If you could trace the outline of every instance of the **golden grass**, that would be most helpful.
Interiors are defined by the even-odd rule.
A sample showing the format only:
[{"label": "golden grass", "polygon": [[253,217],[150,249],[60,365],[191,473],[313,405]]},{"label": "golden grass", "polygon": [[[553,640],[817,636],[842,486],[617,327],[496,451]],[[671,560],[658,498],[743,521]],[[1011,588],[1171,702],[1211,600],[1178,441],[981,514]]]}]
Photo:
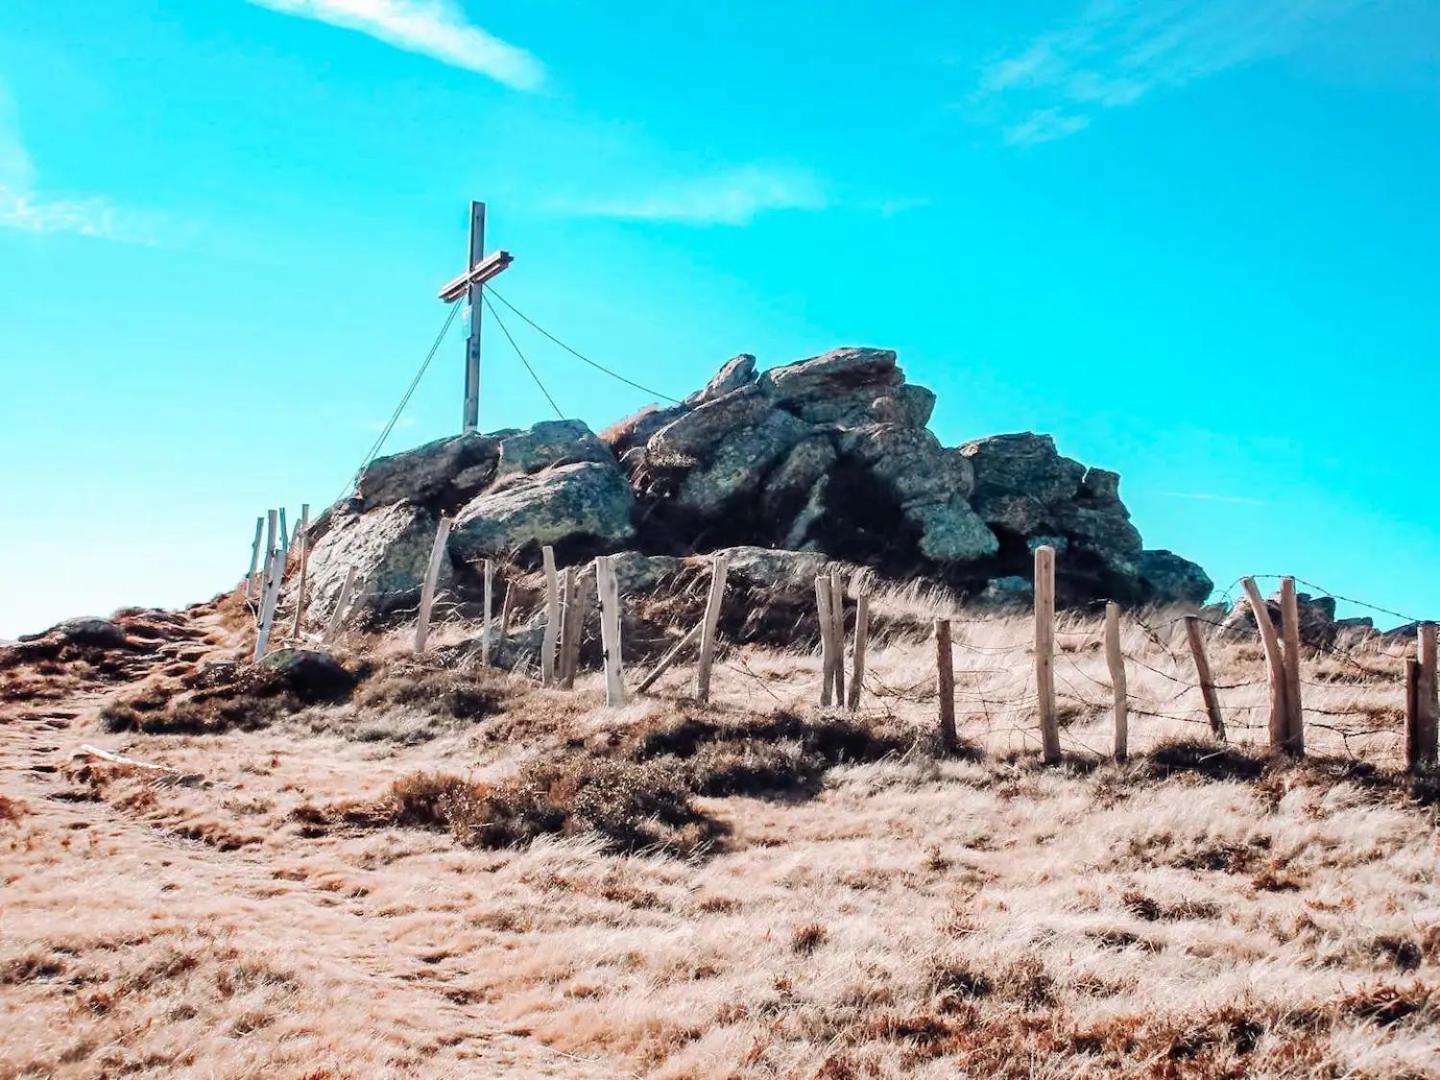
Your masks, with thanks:
[{"label": "golden grass", "polygon": [[[1134,705],[1131,761],[1111,763],[1108,681],[1094,620],[1066,618],[1056,665],[1066,763],[1046,769],[1036,761],[1027,619],[955,614],[960,730],[984,755],[956,759],[933,751],[933,647],[919,628],[945,600],[917,593],[879,598],[868,688],[856,720],[813,709],[819,661],[809,652],[744,647],[720,657],[711,709],[683,700],[687,670],[665,677],[656,696],[610,711],[593,672],[569,695],[496,673],[427,671],[391,642],[352,635],[350,659],[375,665],[350,702],[306,706],[244,731],[96,736],[98,698],[61,734],[24,716],[0,727],[2,1076],[452,1076],[843,1077],[1440,1076],[1440,891],[1434,799],[1399,776],[1400,649],[1372,642],[1353,660],[1317,656],[1305,669],[1313,761],[1291,766],[1262,759],[1265,689],[1252,643],[1212,641],[1210,647],[1230,723],[1231,746],[1210,742],[1179,629],[1158,614],[1124,627]],[[537,788],[537,778],[666,762],[688,806],[716,830],[704,844],[618,843],[592,820],[473,845],[445,800],[527,792],[564,802],[584,785]],[[173,768],[172,776],[100,763],[30,772],[85,738]],[[849,724],[877,744],[834,741]]]}]

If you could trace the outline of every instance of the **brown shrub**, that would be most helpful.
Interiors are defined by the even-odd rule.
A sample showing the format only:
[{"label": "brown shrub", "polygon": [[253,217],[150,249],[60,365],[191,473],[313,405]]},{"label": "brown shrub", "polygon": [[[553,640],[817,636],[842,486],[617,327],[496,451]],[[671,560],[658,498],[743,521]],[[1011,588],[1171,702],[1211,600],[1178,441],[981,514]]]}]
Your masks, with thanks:
[{"label": "brown shrub", "polygon": [[372,710],[396,707],[409,707],[462,720],[478,720],[495,714],[501,710],[507,696],[507,688],[504,677],[490,671],[468,672],[408,665],[371,676],[351,698],[358,708]]}]

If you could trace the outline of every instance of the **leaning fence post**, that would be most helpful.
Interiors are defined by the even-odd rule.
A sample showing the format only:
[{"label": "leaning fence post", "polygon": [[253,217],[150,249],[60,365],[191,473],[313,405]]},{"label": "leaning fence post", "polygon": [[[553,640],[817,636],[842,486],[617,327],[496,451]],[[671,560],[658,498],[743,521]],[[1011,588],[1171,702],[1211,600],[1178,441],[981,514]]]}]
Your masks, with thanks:
[{"label": "leaning fence post", "polygon": [[621,627],[619,590],[611,556],[598,556],[596,560],[596,578],[601,610],[601,632],[606,685],[606,702],[609,707],[622,707],[625,703],[621,649]]},{"label": "leaning fence post", "polygon": [[490,663],[493,599],[494,565],[493,559],[486,557],[483,562],[483,607],[481,653],[481,664],[487,667]]},{"label": "leaning fence post", "polygon": [[709,702],[711,673],[718,624],[728,572],[728,554],[714,555],[711,580],[702,627],[699,661],[697,668],[696,697],[700,702]]},{"label": "leaning fence post", "polygon": [[843,577],[838,567],[832,567],[830,573],[830,590],[832,623],[834,702],[837,707],[845,703],[845,587]]},{"label": "leaning fence post", "polygon": [[1055,700],[1053,662],[1055,606],[1055,549],[1043,544],[1036,548],[1034,555],[1034,638],[1037,699],[1041,732],[1043,761],[1048,764],[1059,762],[1061,755]]},{"label": "leaning fence post", "polygon": [[564,606],[561,622],[561,642],[557,675],[562,689],[572,689],[578,669],[579,652],[587,600],[586,593],[588,579],[578,577],[575,568],[571,567],[566,570]]},{"label": "leaning fence post", "polygon": [[283,506],[278,509],[279,521],[279,548],[288,556],[290,537],[287,529],[286,514],[286,510]]},{"label": "leaning fence post", "polygon": [[1242,578],[1242,584],[1250,604],[1266,653],[1270,697],[1269,742],[1272,751],[1284,751],[1288,741],[1288,708],[1286,704],[1286,680],[1285,663],[1278,638],[1266,604],[1252,578]]},{"label": "leaning fence post", "polygon": [[414,652],[419,653],[424,651],[428,632],[435,591],[451,526],[451,519],[443,514],[439,520],[422,588],[414,645]]},{"label": "leaning fence post", "polygon": [[645,693],[677,660],[685,648],[700,637],[704,625],[703,620],[694,624],[691,628],[661,659],[650,671],[637,687],[637,693]]},{"label": "leaning fence post", "polygon": [[1420,761],[1434,763],[1437,758],[1437,742],[1440,738],[1440,705],[1437,701],[1437,627],[1435,622],[1421,622],[1417,629],[1417,661],[1419,665],[1417,687],[1420,721],[1420,729],[1418,734]]},{"label": "leaning fence post", "polygon": [[302,514],[296,537],[299,547],[300,568],[295,613],[291,634],[292,638],[299,638],[305,606],[308,565],[308,547],[309,503],[302,503]]},{"label": "leaning fence post", "polygon": [[1105,616],[1104,643],[1108,668],[1112,685],[1114,725],[1114,757],[1116,761],[1126,761],[1128,754],[1128,700],[1127,675],[1120,640],[1119,605],[1111,601],[1106,603]]},{"label": "leaning fence post", "polygon": [[1304,752],[1303,716],[1300,679],[1301,649],[1298,605],[1294,578],[1286,576],[1281,582],[1281,601],[1282,631],[1285,650],[1285,662],[1287,730],[1286,747],[1288,752],[1296,756],[1302,756]]},{"label": "leaning fence post", "polygon": [[326,644],[333,642],[338,635],[345,617],[356,575],[356,568],[352,565],[347,568],[346,577],[322,640]]},{"label": "leaning fence post", "polygon": [[817,611],[821,642],[821,686],[819,702],[821,708],[829,707],[832,703],[833,681],[833,618],[831,612],[831,583],[829,578],[822,573],[816,577],[815,584]]},{"label": "leaning fence post", "polygon": [[868,640],[868,594],[861,592],[856,596],[853,666],[846,704],[849,711],[853,712],[858,710],[865,668],[866,651]]},{"label": "leaning fence post", "polygon": [[269,643],[283,578],[284,566],[284,552],[277,548],[269,554],[264,597],[262,602],[254,658],[257,662],[263,658]]},{"label": "leaning fence post", "polygon": [[259,556],[264,520],[264,516],[257,516],[255,526],[254,536],[252,544],[252,553],[245,583],[245,599],[249,602],[253,597],[256,571],[259,564]]},{"label": "leaning fence post", "polygon": [[1225,741],[1227,736],[1223,716],[1199,625],[1199,617],[1191,615],[1184,618],[1187,637],[1199,681],[1202,696],[1209,720],[1212,732],[1218,740]]},{"label": "leaning fence post", "polygon": [[548,545],[541,548],[546,589],[546,621],[542,641],[541,664],[541,686],[552,687],[555,681],[555,657],[558,638],[560,609],[559,598],[559,582],[553,547]]},{"label": "leaning fence post", "polygon": [[955,701],[953,659],[950,621],[945,618],[935,618],[934,629],[936,649],[939,735],[942,747],[946,752],[952,752],[959,746],[955,723]]}]

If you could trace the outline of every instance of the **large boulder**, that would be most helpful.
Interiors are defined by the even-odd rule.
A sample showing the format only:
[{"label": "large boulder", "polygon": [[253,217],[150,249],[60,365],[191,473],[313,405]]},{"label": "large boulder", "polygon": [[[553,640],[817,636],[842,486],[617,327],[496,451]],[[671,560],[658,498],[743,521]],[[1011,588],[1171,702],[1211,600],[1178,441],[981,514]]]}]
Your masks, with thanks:
[{"label": "large boulder", "polygon": [[609,463],[585,462],[557,466],[495,486],[470,501],[457,513],[448,546],[453,557],[468,562],[490,555],[508,555],[524,551],[532,553],[544,545],[562,545],[573,551],[615,550],[629,542],[635,533],[632,521],[633,497],[629,486],[613,461]]},{"label": "large boulder", "polygon": [[974,504],[983,519],[992,520],[987,510],[993,500],[1019,496],[1032,500],[1043,506],[1074,498],[1087,471],[1083,464],[1058,454],[1052,436],[1027,432],[992,436],[966,443],[959,452],[971,462],[974,472]]},{"label": "large boulder", "polygon": [[358,479],[355,496],[362,511],[389,504],[407,502],[424,505],[435,502],[458,503],[481,489],[492,478],[499,455],[499,442],[496,437],[470,433],[434,441],[409,451],[375,459],[363,471]]},{"label": "large boulder", "polygon": [[1199,605],[1205,603],[1214,588],[1213,581],[1200,566],[1165,549],[1143,550],[1135,561],[1139,580],[1149,601],[1160,605],[1172,603]]},{"label": "large boulder", "polygon": [[[415,603],[423,581],[438,526],[438,516],[426,508],[404,501],[359,512],[348,506],[335,511],[329,527],[310,552],[308,564],[309,599],[306,610],[314,621],[329,618],[338,603],[348,571],[353,568],[356,574],[354,600],[372,611],[383,612]],[[453,570],[448,560],[442,562],[439,585],[447,589],[453,584]]]},{"label": "large boulder", "polygon": [[681,482],[676,502],[682,507],[703,516],[718,516],[739,497],[756,493],[770,468],[809,433],[809,426],[782,410],[770,409],[753,423],[731,432],[711,451],[708,461],[687,474]]},{"label": "large boulder", "polygon": [[539,422],[530,428],[499,440],[498,462],[494,472],[495,481],[500,482],[514,476],[529,475],[551,466],[581,462],[611,463],[615,458],[608,446],[592,433],[582,420],[562,420]]},{"label": "large boulder", "polygon": [[684,404],[693,407],[722,396],[756,381],[756,358],[749,354],[740,354],[727,361],[703,388],[685,399]]},{"label": "large boulder", "polygon": [[894,350],[847,347],[833,350],[822,355],[773,369],[760,376],[759,385],[771,392],[777,404],[811,423],[863,422],[873,418],[870,410],[877,398],[904,382],[903,372],[898,368]]},{"label": "large boulder", "polygon": [[658,465],[673,466],[690,466],[709,459],[723,441],[738,430],[752,426],[775,409],[763,387],[751,384],[714,398],[691,410],[680,415],[653,435],[646,445],[646,459]]},{"label": "large boulder", "polygon": [[259,661],[260,667],[274,673],[283,687],[302,701],[312,703],[340,701],[346,699],[358,681],[356,677],[327,652],[295,648],[284,648],[271,653]]}]

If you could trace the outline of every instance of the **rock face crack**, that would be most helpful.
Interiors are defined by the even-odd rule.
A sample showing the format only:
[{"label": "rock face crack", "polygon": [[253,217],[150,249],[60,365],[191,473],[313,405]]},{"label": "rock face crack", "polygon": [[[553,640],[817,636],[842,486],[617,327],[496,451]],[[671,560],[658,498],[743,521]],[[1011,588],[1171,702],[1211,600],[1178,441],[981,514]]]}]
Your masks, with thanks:
[{"label": "rock face crack", "polygon": [[464,600],[479,586],[474,566],[486,556],[537,562],[541,546],[554,545],[563,563],[604,552],[676,557],[736,546],[797,551],[856,561],[894,578],[929,577],[974,595],[1014,594],[1016,579],[1028,577],[1034,548],[1045,542],[1060,551],[1058,588],[1061,602],[1082,602],[1103,596],[1154,603],[1203,601],[1213,586],[1201,568],[1168,550],[1147,550],[1120,496],[1120,475],[1062,456],[1050,435],[1025,432],[990,436],[947,448],[928,427],[936,395],[906,379],[892,350],[848,346],[760,373],[750,354],[736,355],[681,405],[646,407],[597,434],[580,420],[545,421],[527,429],[451,437],[373,462],[360,477],[355,492],[325,512],[311,536],[312,616],[328,618],[349,566],[359,571],[361,604],[379,615],[414,603],[440,514],[454,518],[441,587]]}]

